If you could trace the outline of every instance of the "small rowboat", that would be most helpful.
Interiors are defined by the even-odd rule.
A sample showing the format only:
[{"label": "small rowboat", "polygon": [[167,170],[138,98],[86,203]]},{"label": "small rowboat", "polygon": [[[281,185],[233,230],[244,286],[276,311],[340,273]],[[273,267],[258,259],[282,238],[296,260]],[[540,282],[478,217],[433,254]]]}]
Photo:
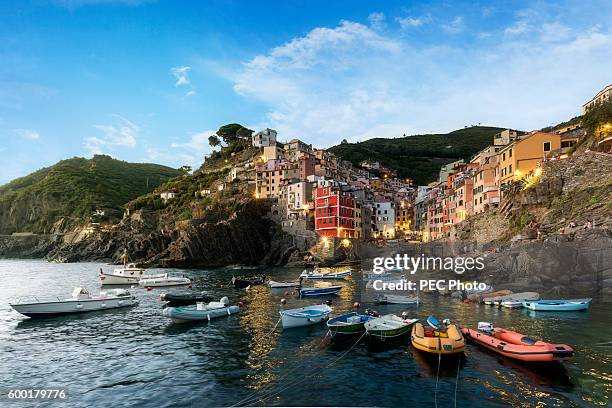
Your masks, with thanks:
[{"label": "small rowboat", "polygon": [[431,316],[424,322],[419,322],[415,323],[412,329],[411,340],[413,347],[423,352],[435,354],[441,356],[458,354],[464,352],[465,348],[465,340],[459,328],[454,324],[449,324],[440,323],[435,317]]},{"label": "small rowboat", "polygon": [[332,311],[331,307],[325,304],[315,305],[294,309],[280,311],[282,326],[284,329],[307,326],[320,323],[326,320]]},{"label": "small rowboat", "polygon": [[[574,351],[570,346],[563,344],[553,344],[542,341],[539,341],[519,333],[504,329],[491,327],[490,330],[476,330],[468,328],[463,328],[462,331],[466,338],[477,344],[506,357],[523,361],[534,362],[548,362],[568,360],[572,359],[574,355]],[[479,328],[482,324],[483,323],[479,323]]]},{"label": "small rowboat", "polygon": [[231,315],[239,312],[239,306],[227,306],[229,301],[227,297],[223,297],[219,302],[201,303],[192,306],[176,307],[168,307],[163,310],[162,315],[171,319],[175,323],[184,323],[198,321],[209,321],[214,318]]},{"label": "small rowboat", "polygon": [[365,329],[368,335],[372,338],[382,340],[389,338],[393,338],[401,336],[409,332],[411,326],[419,319],[405,319],[393,314],[389,314],[367,321],[364,325]]},{"label": "small rowboat", "polygon": [[539,293],[535,292],[520,292],[522,293],[517,293],[503,296],[499,296],[485,299],[492,305],[504,306],[504,303],[508,303],[506,307],[517,307],[519,306],[514,306],[515,302],[520,302],[522,307],[522,302],[527,301],[531,301],[540,299]]},{"label": "small rowboat", "polygon": [[315,296],[330,295],[337,294],[342,288],[342,286],[327,286],[329,287],[309,288],[300,288],[300,296]]},{"label": "small rowboat", "polygon": [[523,307],[531,310],[538,311],[574,311],[587,310],[589,306],[592,299],[590,298],[586,298],[584,299],[558,300],[551,300],[529,301],[523,302]]},{"label": "small rowboat", "polygon": [[414,304],[418,305],[419,301],[418,295],[415,297],[396,295],[383,294],[378,297],[377,303],[382,304]]},{"label": "small rowboat", "polygon": [[301,286],[299,281],[287,281],[279,282],[271,280],[270,280],[269,279],[268,284],[271,288],[292,288]]},{"label": "small rowboat", "polygon": [[231,283],[233,284],[235,288],[245,288],[251,286],[260,285],[264,283],[265,279],[263,276],[255,276],[253,277],[232,277]]},{"label": "small rowboat", "polygon": [[178,292],[162,293],[159,298],[163,301],[165,301],[167,306],[183,306],[188,305],[195,304],[199,302],[208,302],[212,301],[212,298],[204,292],[188,291],[190,292]]},{"label": "small rowboat", "polygon": [[146,287],[155,287],[178,286],[185,286],[191,284],[191,280],[185,277],[173,276],[168,275],[170,274],[166,274],[152,278],[145,278],[138,281],[139,286]]},{"label": "small rowboat", "polygon": [[356,312],[352,312],[347,314],[335,317],[327,321],[327,325],[332,335],[340,334],[343,335],[350,335],[362,333],[365,331],[365,323],[374,318],[373,316],[363,315]]},{"label": "small rowboat", "polygon": [[343,279],[351,275],[350,269],[346,269],[341,271],[329,272],[320,272],[319,270],[315,270],[311,271],[305,270],[299,276],[306,279]]}]

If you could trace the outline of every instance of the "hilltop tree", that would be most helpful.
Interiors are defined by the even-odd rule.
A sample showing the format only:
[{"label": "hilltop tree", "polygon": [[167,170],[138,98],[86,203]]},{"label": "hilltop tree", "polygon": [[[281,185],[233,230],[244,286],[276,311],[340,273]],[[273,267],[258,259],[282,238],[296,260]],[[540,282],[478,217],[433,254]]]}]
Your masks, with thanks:
[{"label": "hilltop tree", "polygon": [[181,166],[178,170],[179,171],[184,175],[188,175],[192,171],[192,167],[188,165],[183,165],[185,166]]},{"label": "hilltop tree", "polygon": [[211,147],[215,147],[220,145],[221,144],[221,140],[216,135],[212,135],[208,137],[208,142]]},{"label": "hilltop tree", "polygon": [[216,134],[220,138],[225,142],[228,146],[236,142],[241,139],[246,139],[251,137],[253,131],[236,123],[228,124],[220,127]]}]

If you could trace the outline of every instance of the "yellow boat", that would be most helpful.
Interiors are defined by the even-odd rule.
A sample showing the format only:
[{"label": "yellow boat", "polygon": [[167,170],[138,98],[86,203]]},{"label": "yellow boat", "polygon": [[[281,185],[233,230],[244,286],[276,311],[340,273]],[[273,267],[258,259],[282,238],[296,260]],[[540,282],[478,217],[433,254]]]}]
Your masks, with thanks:
[{"label": "yellow boat", "polygon": [[440,354],[441,356],[462,353],[465,349],[465,340],[461,331],[457,325],[453,324],[440,324],[437,319],[433,317],[429,317],[425,323],[418,321],[413,326],[411,336],[411,342],[413,347],[424,352],[435,354]]}]

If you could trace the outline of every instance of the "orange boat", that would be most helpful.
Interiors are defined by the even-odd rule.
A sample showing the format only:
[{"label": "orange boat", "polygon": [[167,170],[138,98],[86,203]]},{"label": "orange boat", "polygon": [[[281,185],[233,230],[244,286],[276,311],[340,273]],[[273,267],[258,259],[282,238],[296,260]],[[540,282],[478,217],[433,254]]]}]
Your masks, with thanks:
[{"label": "orange boat", "polygon": [[455,355],[463,352],[465,348],[465,340],[458,326],[447,321],[440,323],[435,317],[431,316],[424,322],[416,322],[413,326],[411,336],[411,342],[413,347],[421,351],[442,356]]},{"label": "orange boat", "polygon": [[466,339],[471,340],[480,345],[509,358],[530,362],[548,362],[569,360],[573,358],[574,354],[574,350],[569,346],[564,344],[553,344],[537,340],[522,334],[500,328],[490,328],[490,330],[482,331],[467,328],[463,328],[462,332]]}]

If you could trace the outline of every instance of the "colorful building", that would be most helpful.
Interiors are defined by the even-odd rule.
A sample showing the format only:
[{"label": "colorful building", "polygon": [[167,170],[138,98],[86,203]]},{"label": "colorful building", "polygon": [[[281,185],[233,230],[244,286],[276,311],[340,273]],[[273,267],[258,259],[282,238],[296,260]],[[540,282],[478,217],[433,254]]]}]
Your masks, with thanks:
[{"label": "colorful building", "polygon": [[343,191],[337,186],[331,186],[327,187],[318,187],[314,191],[315,231],[322,236],[345,238],[356,238],[355,230],[356,226],[355,210],[356,208],[354,197],[348,192]]}]

